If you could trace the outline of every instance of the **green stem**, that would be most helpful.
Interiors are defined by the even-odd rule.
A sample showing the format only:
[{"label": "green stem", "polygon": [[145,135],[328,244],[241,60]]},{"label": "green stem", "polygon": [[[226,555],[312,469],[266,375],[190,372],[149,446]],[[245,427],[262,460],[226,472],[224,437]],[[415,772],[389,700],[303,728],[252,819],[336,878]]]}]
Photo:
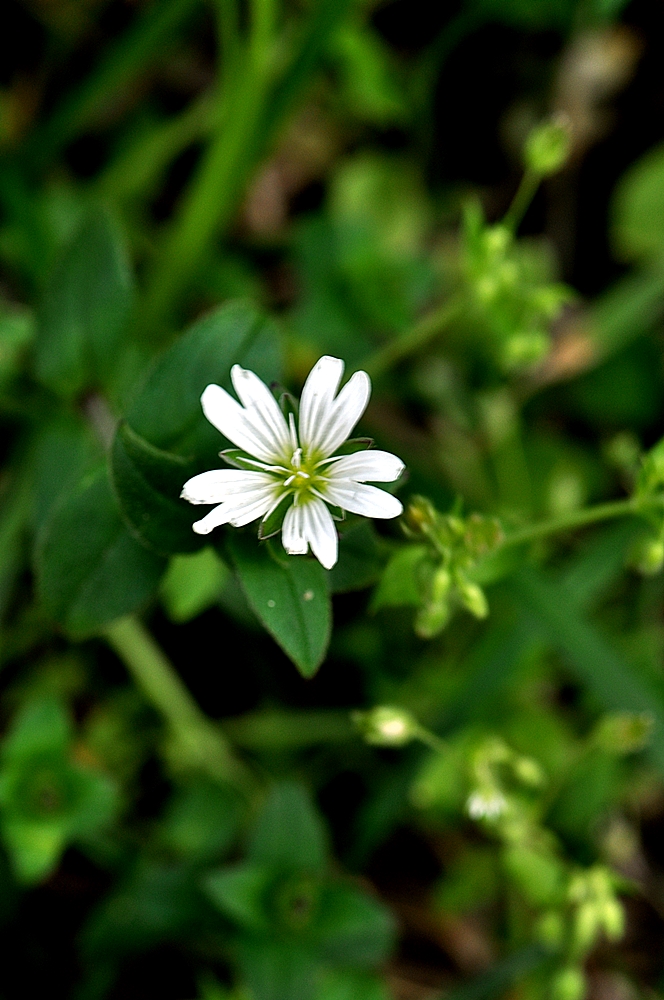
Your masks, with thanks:
[{"label": "green stem", "polygon": [[423,727],[418,727],[416,735],[420,741],[435,752],[440,753],[445,753],[449,751],[449,744],[434,733]]},{"label": "green stem", "polygon": [[137,618],[130,616],[115,621],[105,628],[104,637],[122,661],[148,700],[166,721],[174,742],[174,764],[198,768],[217,780],[237,780],[242,777],[240,766],[234,758],[222,733],[203,713],[181,680],[173,666],[150,634]]},{"label": "green stem", "polygon": [[412,327],[369,356],[362,366],[372,377],[380,376],[400,361],[419,350],[438,335],[460,315],[463,305],[462,296],[455,296],[440,307],[425,316]]},{"label": "green stem", "polygon": [[510,229],[512,233],[516,232],[541,182],[541,175],[528,168],[525,172],[512,202],[503,219],[503,225]]},{"label": "green stem", "polygon": [[261,117],[269,86],[270,58],[274,19],[274,0],[253,0],[251,34],[243,56],[232,55],[233,72],[222,95],[216,132],[186,193],[150,279],[138,323],[143,329],[160,331],[172,307],[178,303],[215,236],[225,231],[231,221],[249,169],[255,143],[254,132]]},{"label": "green stem", "polygon": [[532,525],[508,534],[501,543],[502,547],[524,544],[556,533],[574,529],[586,525],[627,515],[638,515],[645,508],[663,506],[663,500],[659,496],[646,501],[632,497],[623,500],[613,501],[568,513],[541,523]]}]

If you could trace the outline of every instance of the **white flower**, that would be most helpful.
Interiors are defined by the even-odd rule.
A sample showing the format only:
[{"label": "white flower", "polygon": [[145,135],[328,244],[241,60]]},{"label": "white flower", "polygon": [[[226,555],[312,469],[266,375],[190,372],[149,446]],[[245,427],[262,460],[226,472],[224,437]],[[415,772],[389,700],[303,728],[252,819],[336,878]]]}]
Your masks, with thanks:
[{"label": "white flower", "polygon": [[349,512],[376,518],[396,518],[403,510],[400,500],[367,482],[390,482],[399,478],[405,466],[395,455],[377,449],[335,456],[366,408],[371,391],[369,375],[358,370],[337,395],[345,364],[340,359],[324,356],[317,362],[305,382],[300,403],[298,428],[292,413],[287,421],[270,390],[254,373],[235,364],[230,375],[241,405],[219,385],[208,385],[200,400],[207,419],[244,453],[228,458],[240,468],[214,470],[195,476],[185,484],[181,496],[193,504],[219,504],[192,527],[202,535],[227,522],[238,528],[260,518],[265,522],[282,503],[287,507],[282,528],[282,541],[287,554],[306,554],[309,548],[325,568],[330,569],[337,561],[338,537],[327,503]]},{"label": "white flower", "polygon": [[469,797],[466,804],[466,808],[469,816],[475,820],[484,818],[491,820],[495,819],[502,815],[507,809],[507,802],[504,796],[498,791],[490,789],[486,790],[473,792]]}]

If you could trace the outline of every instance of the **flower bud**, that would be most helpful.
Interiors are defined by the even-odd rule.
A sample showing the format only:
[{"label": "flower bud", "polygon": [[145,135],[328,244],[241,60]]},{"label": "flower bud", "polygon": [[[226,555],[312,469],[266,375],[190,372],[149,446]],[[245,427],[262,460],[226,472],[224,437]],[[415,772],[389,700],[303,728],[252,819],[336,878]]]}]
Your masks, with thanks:
[{"label": "flower bud", "polygon": [[623,907],[617,899],[612,898],[605,901],[600,911],[600,920],[607,937],[611,940],[618,940],[623,936],[625,928],[625,915]]},{"label": "flower bud", "polygon": [[488,787],[487,788],[479,789],[472,793],[467,800],[466,807],[469,817],[474,820],[483,819],[494,820],[501,816],[507,809],[507,802],[503,794],[496,789]]},{"label": "flower bud", "polygon": [[407,743],[416,737],[419,727],[417,722],[411,714],[405,710],[397,707],[385,706],[378,706],[366,712],[354,712],[352,718],[354,723],[359,728],[367,742],[373,745],[388,747],[398,747]]},{"label": "flower bud", "polygon": [[550,345],[550,339],[546,331],[537,329],[515,332],[503,344],[501,355],[501,362],[504,369],[510,371],[535,364],[543,359],[549,351]]},{"label": "flower bud", "polygon": [[535,934],[538,940],[548,948],[555,950],[561,947],[564,941],[565,925],[562,915],[557,911],[551,910],[542,914],[537,923],[535,929]]},{"label": "flower bud", "polygon": [[593,902],[584,902],[578,908],[574,917],[573,928],[573,939],[575,948],[579,953],[584,953],[590,950],[597,936],[599,929],[599,914],[597,904]]},{"label": "flower bud", "polygon": [[642,540],[635,545],[632,551],[632,562],[636,570],[642,574],[647,576],[656,575],[661,570],[664,563],[664,541],[660,538],[655,538],[651,537]]},{"label": "flower bud", "polygon": [[516,778],[525,785],[535,788],[541,786],[544,782],[544,775],[538,763],[531,758],[523,757],[517,757],[513,763],[513,768]]},{"label": "flower bud", "polygon": [[450,616],[450,609],[449,602],[445,600],[441,600],[437,602],[428,603],[419,609],[415,619],[414,629],[416,634],[423,639],[429,639],[434,637],[440,633],[448,623]]},{"label": "flower bud", "polygon": [[586,981],[583,971],[577,967],[567,967],[558,971],[554,976],[551,983],[551,994],[552,1000],[583,1000],[586,992]]},{"label": "flower bud", "polygon": [[482,619],[488,615],[489,611],[488,603],[485,595],[482,589],[476,584],[468,580],[459,573],[456,580],[459,597],[461,602],[467,610],[477,618]]},{"label": "flower bud", "polygon": [[435,508],[427,498],[420,496],[416,496],[411,501],[405,513],[405,523],[410,530],[418,534],[425,534],[435,528],[438,520]]},{"label": "flower bud", "polygon": [[527,136],[524,152],[525,161],[528,168],[542,177],[550,175],[561,169],[568,158],[571,147],[571,135],[569,123],[563,116],[559,116],[536,126]]}]

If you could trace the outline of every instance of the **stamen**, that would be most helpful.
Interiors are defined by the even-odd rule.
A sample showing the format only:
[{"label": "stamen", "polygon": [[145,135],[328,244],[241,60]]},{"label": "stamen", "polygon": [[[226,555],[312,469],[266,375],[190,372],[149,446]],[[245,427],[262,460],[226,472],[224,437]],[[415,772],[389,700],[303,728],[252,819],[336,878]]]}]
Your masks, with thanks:
[{"label": "stamen", "polygon": [[297,447],[295,450],[291,459],[291,465],[299,470],[301,464],[302,458],[302,451],[301,447]]},{"label": "stamen", "polygon": [[292,474],[284,481],[283,486],[286,487],[288,486],[295,480],[296,476],[295,474]]},{"label": "stamen", "polygon": [[292,446],[294,450],[297,449],[298,444],[297,433],[295,425],[295,420],[293,412],[289,412],[288,416],[289,420],[289,428],[291,439]]},{"label": "stamen", "polygon": [[311,478],[310,474],[307,473],[300,469],[299,468],[297,475],[301,478],[307,479]]}]

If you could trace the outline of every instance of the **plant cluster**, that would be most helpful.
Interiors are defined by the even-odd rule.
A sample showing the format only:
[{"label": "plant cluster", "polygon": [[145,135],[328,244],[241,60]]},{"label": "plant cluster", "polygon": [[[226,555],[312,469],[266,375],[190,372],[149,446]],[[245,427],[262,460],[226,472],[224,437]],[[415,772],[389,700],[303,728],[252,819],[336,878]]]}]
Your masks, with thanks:
[{"label": "plant cluster", "polygon": [[[5,942],[0,995],[10,998],[46,991],[73,1000],[162,996],[167,1000],[416,1000],[511,996],[523,1000],[630,1000],[664,990],[661,829],[664,782],[664,424],[661,319],[664,296],[664,156],[649,130],[621,165],[608,208],[612,257],[595,288],[571,255],[569,235],[585,216],[573,199],[596,143],[617,125],[605,107],[649,56],[620,0],[468,0],[425,31],[404,3],[148,0],[128,8],[115,0],[12,2],[6,77],[0,81],[0,912]],[[482,45],[498,31],[519,70],[508,109],[485,125],[505,149],[487,175],[442,167],[460,139],[438,105],[470,100],[465,73],[483,71]],[[589,226],[597,248],[604,225]],[[482,85],[478,106],[494,106]]]}]

